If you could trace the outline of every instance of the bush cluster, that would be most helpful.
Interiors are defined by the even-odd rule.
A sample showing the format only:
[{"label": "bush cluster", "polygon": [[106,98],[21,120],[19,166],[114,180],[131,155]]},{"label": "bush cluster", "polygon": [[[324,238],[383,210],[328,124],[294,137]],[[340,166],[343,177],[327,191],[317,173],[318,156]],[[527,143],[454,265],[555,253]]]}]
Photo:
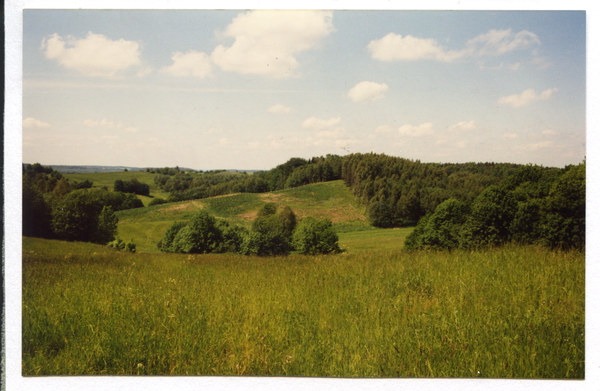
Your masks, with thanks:
[{"label": "bush cluster", "polygon": [[223,220],[216,219],[203,210],[198,211],[189,221],[175,221],[165,232],[163,238],[157,245],[162,252],[173,253],[214,253],[235,252],[246,255],[286,255],[295,249],[302,253],[309,254],[339,252],[338,238],[329,220],[318,220],[308,216],[297,225],[296,217],[292,210],[286,206],[278,214],[276,204],[268,203],[258,212],[250,230],[237,226],[232,225]]}]

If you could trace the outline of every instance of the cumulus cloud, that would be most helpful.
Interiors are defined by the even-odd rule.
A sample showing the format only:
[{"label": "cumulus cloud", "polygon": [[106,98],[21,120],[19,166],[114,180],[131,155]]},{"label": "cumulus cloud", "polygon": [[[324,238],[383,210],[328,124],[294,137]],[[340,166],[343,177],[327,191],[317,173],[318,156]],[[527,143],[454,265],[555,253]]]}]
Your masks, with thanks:
[{"label": "cumulus cloud", "polygon": [[321,40],[334,30],[332,22],[332,11],[280,11],[258,10],[241,14],[235,18],[222,34],[226,37],[232,37],[236,40],[231,46],[227,47],[220,45],[215,48],[211,55],[212,61],[224,70],[246,74],[254,74],[267,75],[280,78],[294,76],[294,72],[299,65],[296,55],[301,52],[315,48]]},{"label": "cumulus cloud", "polygon": [[87,37],[78,39],[69,36],[66,41],[56,33],[42,41],[41,48],[47,59],[57,60],[64,68],[74,69],[87,76],[98,77],[114,78],[130,67],[140,65],[140,46],[137,42],[121,39],[114,41],[101,34],[95,34],[88,31]]},{"label": "cumulus cloud", "polygon": [[556,88],[546,90],[539,94],[538,94],[532,89],[528,89],[524,91],[520,94],[516,94],[500,98],[497,102],[500,106],[520,107],[529,105],[537,101],[542,100],[548,100],[559,90]]},{"label": "cumulus cloud", "polygon": [[449,132],[466,131],[470,131],[475,129],[476,127],[475,122],[476,121],[473,120],[469,121],[463,121],[459,122],[456,124],[445,129]]},{"label": "cumulus cloud", "polygon": [[[437,135],[436,145],[444,144],[451,140],[455,140],[459,138],[463,134],[472,131],[476,129],[476,125],[474,120],[469,121],[461,121],[453,125],[448,127]],[[456,146],[462,145],[466,145],[464,140],[457,143]]]},{"label": "cumulus cloud", "polygon": [[171,58],[173,62],[170,66],[161,69],[162,72],[178,77],[194,77],[203,78],[211,74],[212,68],[210,58],[207,54],[191,50],[186,53],[178,52],[174,53]]},{"label": "cumulus cloud", "polygon": [[22,123],[23,128],[39,128],[50,127],[50,124],[44,122],[30,117],[23,120]]},{"label": "cumulus cloud", "polygon": [[468,52],[472,53],[478,56],[482,56],[491,55],[495,56],[504,54],[513,51],[527,48],[535,44],[540,44],[540,41],[536,34],[523,30],[515,34],[510,29],[504,30],[498,30],[492,29],[486,33],[478,36],[468,41],[467,44]]},{"label": "cumulus cloud", "polygon": [[536,34],[525,30],[515,33],[509,29],[505,30],[491,30],[468,41],[464,48],[460,50],[452,50],[443,48],[434,38],[420,38],[409,35],[404,36],[390,33],[378,40],[373,40],[366,46],[371,53],[372,58],[383,61],[403,61],[432,60],[444,62],[451,62],[467,56],[498,56],[513,51],[527,48],[540,42]]},{"label": "cumulus cloud", "polygon": [[369,101],[375,101],[384,98],[384,94],[388,89],[387,85],[368,81],[364,81],[355,85],[347,94],[349,98],[356,102]]},{"label": "cumulus cloud", "polygon": [[128,127],[124,126],[121,122],[116,122],[111,120],[105,119],[99,120],[90,120],[88,119],[84,121],[84,126],[92,128],[118,129],[122,129],[125,132],[134,133],[132,132],[137,132],[138,129],[134,127]]},{"label": "cumulus cloud", "polygon": [[406,124],[402,126],[397,131],[402,135],[413,137],[420,137],[433,134],[433,123],[423,123],[423,124],[416,126],[410,124]]},{"label": "cumulus cloud", "polygon": [[290,113],[292,109],[281,104],[277,104],[268,108],[267,111],[271,113]]},{"label": "cumulus cloud", "polygon": [[319,119],[315,117],[310,117],[303,122],[302,127],[317,130],[323,130],[332,127],[341,121],[340,117],[331,118],[327,120]]},{"label": "cumulus cloud", "polygon": [[461,57],[466,53],[449,50],[447,51],[440,47],[435,39],[431,39],[417,38],[410,35],[404,36],[390,33],[378,40],[373,40],[367,45],[367,49],[371,52],[372,58],[383,61],[412,61],[425,59],[429,59],[446,62],[451,62]]}]

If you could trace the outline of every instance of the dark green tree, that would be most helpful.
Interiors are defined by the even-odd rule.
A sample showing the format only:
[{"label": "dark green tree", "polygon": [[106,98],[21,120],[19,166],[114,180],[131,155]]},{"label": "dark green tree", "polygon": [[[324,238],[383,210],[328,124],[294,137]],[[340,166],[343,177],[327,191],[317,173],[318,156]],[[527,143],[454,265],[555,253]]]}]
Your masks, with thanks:
[{"label": "dark green tree", "polygon": [[91,241],[95,236],[97,229],[99,216],[103,206],[91,191],[84,189],[73,191],[66,195],[56,206],[53,212],[52,224],[54,232],[60,239],[72,241]]},{"label": "dark green tree", "polygon": [[167,253],[171,253],[175,252],[173,246],[173,242],[179,231],[187,225],[187,222],[181,221],[175,221],[166,230],[162,240],[156,246],[163,252]]},{"label": "dark green tree", "polygon": [[338,236],[333,228],[332,222],[328,219],[317,220],[316,218],[309,216],[302,219],[296,228],[293,234],[293,246],[299,251],[304,254],[319,254],[336,253],[341,251],[338,244]]},{"label": "dark green tree", "polygon": [[101,211],[98,218],[98,224],[97,229],[92,240],[97,243],[105,244],[114,240],[117,232],[118,219],[113,210],[111,206],[104,206]]},{"label": "dark green tree", "polygon": [[216,219],[202,209],[194,214],[187,225],[179,230],[173,241],[172,246],[174,252],[189,253],[211,253],[218,249],[223,239],[222,234],[216,224]]}]

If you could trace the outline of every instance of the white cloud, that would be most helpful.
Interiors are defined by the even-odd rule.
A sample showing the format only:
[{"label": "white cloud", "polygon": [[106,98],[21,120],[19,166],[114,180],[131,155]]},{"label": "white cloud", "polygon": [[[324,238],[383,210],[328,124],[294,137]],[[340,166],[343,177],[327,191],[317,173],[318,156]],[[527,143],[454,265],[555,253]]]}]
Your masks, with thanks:
[{"label": "white cloud", "polygon": [[212,67],[210,59],[208,55],[202,52],[198,52],[191,50],[186,53],[176,52],[171,58],[174,63],[169,66],[161,69],[162,72],[178,77],[194,77],[203,78],[210,75],[212,70]]},{"label": "white cloud", "polygon": [[559,89],[555,88],[543,91],[539,96],[533,89],[528,89],[524,91],[520,94],[516,94],[500,98],[497,102],[500,106],[520,107],[528,105],[540,100],[549,100]]},{"label": "white cloud", "polygon": [[268,108],[267,111],[271,113],[290,113],[292,109],[281,104],[277,104]]},{"label": "white cloud", "polygon": [[303,122],[302,127],[306,128],[310,128],[316,130],[321,130],[325,129],[330,128],[335,125],[341,121],[341,117],[331,118],[327,120],[318,119],[314,117],[310,117]]},{"label": "white cloud", "polygon": [[219,140],[219,144],[223,146],[228,144],[229,142],[227,138],[222,138]]},{"label": "white cloud", "polygon": [[475,129],[476,127],[475,122],[476,121],[473,120],[469,121],[463,121],[459,122],[456,124],[447,128],[446,131],[450,132],[465,131],[470,131]]},{"label": "white cloud", "polygon": [[504,138],[509,139],[515,139],[519,138],[518,134],[514,133],[505,133],[503,136]]},{"label": "white cloud", "polygon": [[524,30],[514,34],[511,29],[503,30],[496,30],[492,29],[486,33],[478,36],[472,39],[467,42],[468,51],[479,56],[492,55],[496,56],[513,51],[527,48],[534,44],[540,44],[539,38],[534,33]]},{"label": "white cloud", "polygon": [[[447,50],[440,46],[436,40],[431,38],[419,38],[408,35],[404,36],[390,33],[378,40],[373,40],[367,45],[367,49],[371,52],[372,58],[383,61],[412,61],[428,59],[444,62],[451,62],[466,56],[498,56],[513,51],[527,48],[535,44],[540,44],[539,38],[534,33],[524,30],[515,34],[508,28],[507,30],[491,30],[468,41],[465,47],[460,50]],[[480,67],[484,66],[480,63]]]},{"label": "white cloud", "polygon": [[50,124],[44,122],[30,117],[23,120],[22,123],[23,128],[33,128],[38,127],[42,128],[46,127],[50,127]]},{"label": "white cloud", "polygon": [[295,55],[300,52],[315,48],[321,40],[334,30],[332,22],[332,13],[328,11],[280,11],[258,10],[241,14],[234,19],[224,32],[223,36],[236,38],[234,42],[229,48],[219,44],[211,54],[212,61],[226,71],[248,74],[258,74],[279,77],[286,77],[295,76],[294,70],[300,66]]},{"label": "white cloud", "polygon": [[[476,129],[476,125],[474,120],[469,121],[461,121],[454,125],[448,127],[437,135],[436,145],[444,144],[451,140],[455,140],[460,137],[460,135],[466,132],[470,132]],[[464,146],[465,141],[459,141],[456,145],[460,147]]]},{"label": "white cloud", "polygon": [[382,84],[366,81],[364,81],[357,84],[348,92],[347,96],[351,99],[356,102],[367,101],[375,101],[384,98],[384,93],[388,90],[388,86],[386,84]]},{"label": "white cloud", "polygon": [[85,38],[79,39],[68,37],[66,42],[56,33],[42,41],[41,48],[47,58],[57,60],[64,68],[74,69],[87,76],[113,78],[118,76],[129,67],[140,65],[140,46],[137,42],[121,39],[114,41],[101,34],[95,34],[89,31]]},{"label": "white cloud", "polygon": [[447,51],[440,47],[435,39],[428,39],[418,38],[408,35],[404,37],[390,33],[378,40],[373,40],[367,45],[367,49],[372,52],[372,58],[383,61],[394,61],[399,60],[408,61],[412,61],[424,59],[431,59],[446,62],[451,62],[461,57],[466,53],[449,50]]},{"label": "white cloud", "polygon": [[433,134],[433,123],[425,123],[417,126],[409,125],[411,124],[406,124],[402,126],[397,131],[402,135],[413,137],[420,137],[428,135]]}]

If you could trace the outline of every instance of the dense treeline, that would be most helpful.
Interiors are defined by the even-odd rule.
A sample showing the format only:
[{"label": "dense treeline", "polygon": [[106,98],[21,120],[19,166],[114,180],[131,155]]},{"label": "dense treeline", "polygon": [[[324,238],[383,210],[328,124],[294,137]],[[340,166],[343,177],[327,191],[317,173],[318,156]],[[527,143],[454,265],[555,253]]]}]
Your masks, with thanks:
[{"label": "dense treeline", "polygon": [[405,244],[407,249],[431,248],[436,249],[469,248],[500,245],[509,242],[530,244],[537,243],[548,247],[566,249],[574,248],[583,249],[585,244],[585,162],[576,166],[569,166],[562,170],[546,170],[541,167],[528,165],[520,168],[500,184],[488,187],[473,202],[469,203],[452,198],[437,206],[434,212],[421,219],[415,229],[408,237]]},{"label": "dense treeline", "polygon": [[414,225],[425,215],[433,212],[438,205],[451,198],[470,203],[487,187],[499,184],[520,166],[513,164],[477,163],[453,164],[423,163],[418,161],[372,153],[368,154],[353,154],[342,157],[337,155],[329,155],[309,159],[293,158],[269,171],[258,172],[253,175],[223,172],[192,173],[176,171],[174,175],[158,174],[154,181],[165,191],[171,192],[168,202],[210,197],[239,192],[259,193],[279,190],[314,183],[342,179],[367,208],[367,213],[372,225],[380,227],[408,226]]},{"label": "dense treeline", "polygon": [[91,189],[92,183],[86,180],[81,183],[71,182],[64,178],[62,174],[48,166],[45,167],[38,163],[23,165],[23,190],[22,197],[23,235],[47,238],[57,238],[67,240],[90,241],[104,244],[114,239],[117,219],[113,212],[120,210],[143,207],[142,201],[134,195],[120,192],[111,192],[106,189]]},{"label": "dense treeline", "polygon": [[141,195],[146,196],[150,196],[150,189],[149,185],[138,181],[136,178],[132,178],[128,181],[116,180],[114,184],[114,191],[117,192],[129,193]]}]

